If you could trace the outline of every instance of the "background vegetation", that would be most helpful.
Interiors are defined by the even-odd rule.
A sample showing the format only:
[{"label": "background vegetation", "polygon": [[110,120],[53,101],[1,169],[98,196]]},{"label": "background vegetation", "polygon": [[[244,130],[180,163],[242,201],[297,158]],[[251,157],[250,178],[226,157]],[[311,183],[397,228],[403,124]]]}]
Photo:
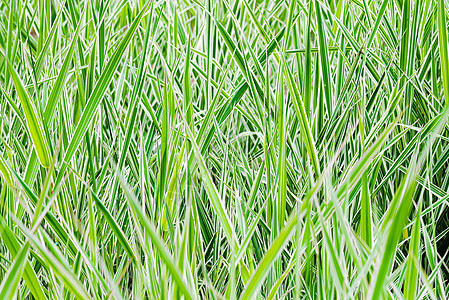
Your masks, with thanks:
[{"label": "background vegetation", "polygon": [[0,7],[0,299],[316,299],[446,299],[448,295],[448,247],[449,129],[447,122],[449,91],[449,62],[447,32],[447,3],[443,0],[194,0],[102,1],[1,0]]}]

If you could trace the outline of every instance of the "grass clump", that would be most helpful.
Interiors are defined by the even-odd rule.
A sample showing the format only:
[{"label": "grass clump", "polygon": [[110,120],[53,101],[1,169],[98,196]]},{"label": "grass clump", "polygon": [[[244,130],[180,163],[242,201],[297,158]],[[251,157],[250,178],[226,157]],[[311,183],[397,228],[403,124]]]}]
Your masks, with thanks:
[{"label": "grass clump", "polygon": [[448,298],[448,254],[449,128],[447,124],[449,89],[449,64],[446,4],[444,0],[391,1],[387,0],[267,1],[258,0],[132,1],[19,1],[1,1],[0,7],[0,299],[444,299]]}]

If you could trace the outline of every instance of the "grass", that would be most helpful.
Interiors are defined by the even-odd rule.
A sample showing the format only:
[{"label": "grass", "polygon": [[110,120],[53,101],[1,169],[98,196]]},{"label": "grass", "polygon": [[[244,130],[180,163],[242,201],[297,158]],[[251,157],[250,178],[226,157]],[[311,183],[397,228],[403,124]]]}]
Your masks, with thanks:
[{"label": "grass", "polygon": [[448,215],[449,183],[449,104],[448,4],[443,0],[309,0],[266,1],[262,0],[126,1],[10,1],[0,2],[0,299],[411,299],[449,299]]}]

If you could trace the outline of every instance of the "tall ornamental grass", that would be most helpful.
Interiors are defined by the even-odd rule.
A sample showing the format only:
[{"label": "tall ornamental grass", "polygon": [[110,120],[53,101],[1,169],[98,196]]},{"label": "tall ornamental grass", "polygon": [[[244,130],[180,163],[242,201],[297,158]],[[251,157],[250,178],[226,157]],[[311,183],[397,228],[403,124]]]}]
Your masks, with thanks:
[{"label": "tall ornamental grass", "polygon": [[0,299],[340,299],[449,299],[449,208],[449,104],[448,1],[437,0],[1,0],[0,13]]}]

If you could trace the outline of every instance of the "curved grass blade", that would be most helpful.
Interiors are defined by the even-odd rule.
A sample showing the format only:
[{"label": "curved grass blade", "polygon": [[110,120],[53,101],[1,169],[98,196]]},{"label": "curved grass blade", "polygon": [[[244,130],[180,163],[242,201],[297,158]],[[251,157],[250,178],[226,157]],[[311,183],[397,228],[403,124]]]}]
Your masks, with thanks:
[{"label": "curved grass blade", "polygon": [[44,127],[44,124],[35,104],[31,99],[24,85],[17,72],[7,58],[6,60],[7,65],[15,86],[17,94],[20,100],[27,124],[27,129],[33,142],[37,155],[42,166],[46,168],[50,166],[50,160],[52,156],[46,131]]}]

